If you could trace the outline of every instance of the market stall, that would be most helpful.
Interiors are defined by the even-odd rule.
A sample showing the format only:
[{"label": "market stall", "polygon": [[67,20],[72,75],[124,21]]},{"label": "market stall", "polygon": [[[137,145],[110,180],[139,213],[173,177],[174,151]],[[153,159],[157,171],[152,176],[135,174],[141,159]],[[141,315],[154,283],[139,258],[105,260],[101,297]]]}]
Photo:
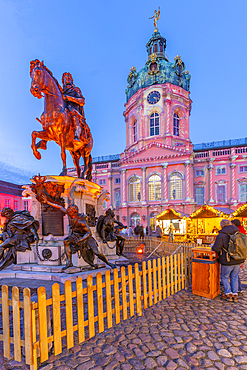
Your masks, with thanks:
[{"label": "market stall", "polygon": [[245,203],[245,204],[239,207],[236,211],[232,213],[232,215],[231,219],[239,219],[241,223],[245,229],[246,231],[247,229],[247,203]]},{"label": "market stall", "polygon": [[187,223],[187,229],[188,239],[195,242],[199,244],[210,244],[214,242],[219,230],[221,229],[220,224],[221,220],[230,218],[231,210],[224,208],[213,207],[208,205],[204,205],[190,215],[189,219]]},{"label": "market stall", "polygon": [[167,237],[168,239],[170,225],[173,224],[174,236],[175,241],[177,241],[185,239],[186,237],[187,230],[186,229],[186,220],[187,220],[189,216],[181,212],[176,211],[175,209],[169,208],[168,208],[158,215],[156,217],[156,224],[158,224],[161,228],[163,232],[163,235]]}]

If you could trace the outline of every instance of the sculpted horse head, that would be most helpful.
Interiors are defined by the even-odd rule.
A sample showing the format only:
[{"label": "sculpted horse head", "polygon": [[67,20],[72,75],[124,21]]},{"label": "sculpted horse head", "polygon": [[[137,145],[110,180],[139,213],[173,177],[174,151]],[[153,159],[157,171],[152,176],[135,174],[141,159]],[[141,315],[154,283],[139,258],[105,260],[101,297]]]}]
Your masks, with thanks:
[{"label": "sculpted horse head", "polygon": [[[41,116],[41,119],[36,118],[43,126],[43,131],[33,131],[32,136],[32,144],[31,146],[34,154],[37,159],[41,159],[41,153],[36,149],[46,149],[47,141],[55,141],[61,148],[61,156],[63,163],[63,167],[61,175],[67,175],[66,160],[66,150],[67,148],[70,152],[77,170],[78,177],[86,178],[91,180],[92,161],[91,154],[93,144],[92,135],[85,121],[84,130],[84,135],[83,130],[79,141],[74,139],[74,130],[72,117],[66,106],[63,96],[63,92],[61,87],[49,69],[44,65],[43,61],[36,59],[30,62],[30,68],[31,86],[30,90],[33,95],[39,99],[45,97],[44,111]],[[84,158],[84,169],[82,173],[79,164],[79,160],[81,156]],[[36,143],[36,138],[42,139]]]}]

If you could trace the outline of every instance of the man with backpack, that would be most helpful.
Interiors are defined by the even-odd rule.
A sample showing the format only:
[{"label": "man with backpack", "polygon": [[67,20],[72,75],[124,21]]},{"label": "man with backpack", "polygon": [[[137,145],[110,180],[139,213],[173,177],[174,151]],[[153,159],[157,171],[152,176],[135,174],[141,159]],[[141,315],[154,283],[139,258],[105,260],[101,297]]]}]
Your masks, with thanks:
[{"label": "man with backpack", "polygon": [[224,294],[222,294],[222,298],[228,301],[233,302],[231,301],[237,302],[238,290],[238,277],[240,270],[240,265],[244,262],[246,255],[246,236],[239,232],[238,228],[228,220],[224,219],[220,222],[221,229],[215,240],[212,250],[218,252],[219,260],[220,265],[221,263],[221,280],[223,284],[224,288]]}]

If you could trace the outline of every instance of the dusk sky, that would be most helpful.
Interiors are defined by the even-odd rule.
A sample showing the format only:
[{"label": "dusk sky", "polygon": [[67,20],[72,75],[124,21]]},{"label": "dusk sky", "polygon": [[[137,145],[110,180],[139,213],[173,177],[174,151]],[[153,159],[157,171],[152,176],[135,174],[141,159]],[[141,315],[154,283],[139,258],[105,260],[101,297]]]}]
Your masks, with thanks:
[{"label": "dusk sky", "polygon": [[[247,102],[247,72],[246,68],[247,52],[246,44],[247,28],[247,0],[219,0],[215,1],[189,0],[166,1],[126,0],[122,1],[48,0],[0,0],[0,48],[1,52],[0,65],[0,161],[33,174],[59,174],[62,167],[59,145],[49,141],[46,151],[41,151],[42,158],[39,162],[33,155],[31,148],[31,134],[33,130],[42,130],[41,125],[36,119],[43,111],[44,99],[37,99],[30,92],[30,60],[41,59],[61,84],[62,73],[66,71],[72,74],[76,86],[80,87],[85,99],[85,115],[94,139],[93,156],[123,153],[125,146],[125,124],[123,115],[128,74],[131,67],[135,66],[138,71],[143,67],[147,59],[146,44],[154,32],[153,20],[148,19],[160,5],[161,13],[157,26],[161,34],[167,41],[166,53],[171,62],[176,55],[180,55],[191,75],[190,96],[193,102],[190,120],[190,137],[193,144],[220,140],[247,137],[247,121],[245,109]],[[67,167],[74,165],[68,152]]]}]

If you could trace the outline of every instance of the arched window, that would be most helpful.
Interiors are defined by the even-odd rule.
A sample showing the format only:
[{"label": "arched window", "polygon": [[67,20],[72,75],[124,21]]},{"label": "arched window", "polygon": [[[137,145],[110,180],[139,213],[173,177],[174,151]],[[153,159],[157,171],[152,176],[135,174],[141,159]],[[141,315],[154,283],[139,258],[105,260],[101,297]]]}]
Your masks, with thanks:
[{"label": "arched window", "polygon": [[177,113],[175,113],[173,119],[173,135],[178,136],[179,136],[179,117]]},{"label": "arched window", "polygon": [[169,180],[169,196],[170,200],[184,199],[183,198],[183,187],[182,176],[180,173],[176,172],[176,173],[171,174]]},{"label": "arched window", "polygon": [[155,44],[154,47],[154,52],[155,54],[158,50],[157,44]]},{"label": "arched window", "polygon": [[141,200],[141,182],[140,178],[139,178],[135,175],[129,179],[129,201],[132,202],[137,202]]},{"label": "arched window", "polygon": [[151,177],[150,175],[148,182],[148,186],[149,200],[152,201],[157,200],[161,200],[161,180],[160,176],[156,175],[152,175]]},{"label": "arched window", "polygon": [[139,213],[135,212],[131,214],[130,217],[130,226],[133,227],[137,226],[139,224],[140,226],[141,222],[141,217]]},{"label": "arched window", "polygon": [[150,136],[160,135],[159,134],[159,114],[157,113],[153,113],[150,117]]},{"label": "arched window", "polygon": [[135,120],[133,124],[133,142],[136,142],[137,140],[137,120]]}]

